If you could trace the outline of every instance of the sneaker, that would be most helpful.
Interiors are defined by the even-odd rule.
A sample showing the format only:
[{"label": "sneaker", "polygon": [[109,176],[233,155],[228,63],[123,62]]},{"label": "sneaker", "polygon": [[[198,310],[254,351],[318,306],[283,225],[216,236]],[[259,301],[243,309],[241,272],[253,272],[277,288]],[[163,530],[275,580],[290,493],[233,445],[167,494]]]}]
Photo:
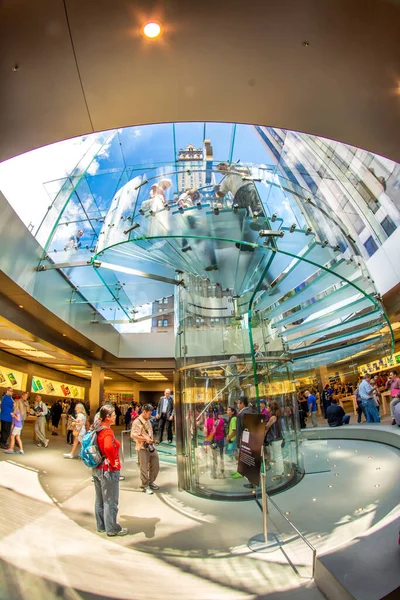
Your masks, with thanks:
[{"label": "sneaker", "polygon": [[216,271],[218,270],[218,266],[216,265],[209,265],[211,266],[207,266],[204,270],[207,272]]},{"label": "sneaker", "polygon": [[44,446],[43,445],[42,443],[38,443],[37,446],[38,447],[40,448]]},{"label": "sneaker", "polygon": [[238,479],[243,477],[244,476],[237,472],[234,473],[230,476],[234,479]]},{"label": "sneaker", "polygon": [[173,442],[173,440],[168,440],[168,444],[172,444]]},{"label": "sneaker", "polygon": [[160,488],[157,484],[153,483],[150,483],[149,487],[153,490],[159,490]]},{"label": "sneaker", "polygon": [[186,245],[188,246],[184,246],[182,249],[183,254],[184,253],[188,251],[191,251],[192,249],[190,245]]},{"label": "sneaker", "polygon": [[149,495],[152,495],[153,493],[152,489],[150,487],[146,487],[145,489],[144,487],[144,492]]},{"label": "sneaker", "polygon": [[51,435],[53,436],[58,435],[56,433],[52,432]]},{"label": "sneaker", "polygon": [[118,532],[111,534],[107,534],[108,537],[120,536],[124,536],[128,534],[128,529],[126,528],[121,528]]},{"label": "sneaker", "polygon": [[72,454],[68,453],[64,453],[63,456],[65,458],[72,459],[75,457]]},{"label": "sneaker", "polygon": [[3,451],[5,452],[3,453],[10,454],[14,454],[14,450],[8,449],[7,449]]},{"label": "sneaker", "polygon": [[44,443],[44,447],[47,448],[49,444],[49,440],[47,438]]},{"label": "sneaker", "polygon": [[391,425],[396,425],[396,422],[394,418],[392,418]]},{"label": "sneaker", "polygon": [[16,452],[17,453],[15,454],[24,455],[24,451],[22,450],[20,450]]},{"label": "sneaker", "polygon": [[120,481],[124,481],[125,480],[125,476],[120,475],[119,479]]},{"label": "sneaker", "polygon": [[100,533],[104,533],[107,531],[104,529],[97,529],[97,532]]}]

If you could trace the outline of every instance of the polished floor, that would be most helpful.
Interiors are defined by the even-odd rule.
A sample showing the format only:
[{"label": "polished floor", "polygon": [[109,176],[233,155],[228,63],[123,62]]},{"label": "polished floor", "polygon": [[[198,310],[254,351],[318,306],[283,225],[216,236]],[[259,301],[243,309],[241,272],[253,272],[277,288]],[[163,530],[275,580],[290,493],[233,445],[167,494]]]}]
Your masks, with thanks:
[{"label": "polished floor", "polygon": [[[288,598],[320,599],[324,597],[311,579],[312,553],[270,503],[270,531],[278,533],[283,545],[271,554],[257,554],[248,550],[247,541],[262,530],[261,512],[255,501],[239,502],[218,502],[197,498],[177,489],[175,466],[163,464],[159,478],[160,492],[149,497],[141,492],[137,464],[133,461],[125,464],[123,470],[126,479],[121,483],[120,506],[120,523],[131,531],[127,537],[110,539],[95,531],[93,512],[93,489],[90,473],[79,460],[64,460],[62,454],[66,449],[64,437],[52,437],[48,450],[34,446],[28,426],[25,435],[26,456],[0,456],[1,531],[0,552],[2,572],[0,598],[19,599],[86,598],[190,598],[194,600]],[[392,523],[394,532],[399,515],[398,501],[400,489],[398,470],[400,450],[381,444],[349,440],[329,440],[321,443],[324,449],[324,469],[316,469],[322,462],[310,462],[310,471],[297,486],[274,497],[274,501],[315,547],[319,555],[333,556],[336,549],[345,548],[357,538],[357,544],[371,529]],[[307,443],[310,457],[315,449],[315,440]],[[375,596],[359,596],[361,600]]]}]

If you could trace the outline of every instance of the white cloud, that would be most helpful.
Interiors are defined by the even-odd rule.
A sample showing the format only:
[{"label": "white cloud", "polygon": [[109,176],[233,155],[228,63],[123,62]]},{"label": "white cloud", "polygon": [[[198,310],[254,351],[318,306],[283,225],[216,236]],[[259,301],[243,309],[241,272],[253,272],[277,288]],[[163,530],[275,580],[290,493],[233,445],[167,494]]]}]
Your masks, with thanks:
[{"label": "white cloud", "polygon": [[[51,204],[58,186],[57,180],[64,178],[74,170],[83,158],[85,162],[101,151],[103,156],[108,156],[109,148],[115,132],[111,132],[107,143],[102,147],[105,134],[95,134],[56,143],[24,154],[4,162],[0,164],[0,189],[26,226],[33,225],[32,231],[36,231]],[[98,161],[93,159],[88,168],[88,172],[93,175],[98,171],[99,165]],[[47,187],[51,196],[47,193],[44,183],[53,182]]]}]

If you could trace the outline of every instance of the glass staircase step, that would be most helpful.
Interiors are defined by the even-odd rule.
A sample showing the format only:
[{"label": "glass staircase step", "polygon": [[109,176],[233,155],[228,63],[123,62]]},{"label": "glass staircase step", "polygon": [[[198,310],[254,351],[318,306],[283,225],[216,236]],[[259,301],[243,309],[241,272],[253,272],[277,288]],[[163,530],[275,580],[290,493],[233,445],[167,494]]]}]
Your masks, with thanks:
[{"label": "glass staircase step", "polygon": [[328,326],[339,319],[346,318],[367,308],[371,308],[373,305],[372,299],[364,296],[340,308],[328,313],[325,313],[316,318],[308,320],[298,325],[293,326],[288,329],[281,332],[283,340],[287,334],[294,336],[301,335],[304,331],[308,332],[317,331],[322,331]]},{"label": "glass staircase step", "polygon": [[321,271],[321,273],[317,278],[310,282],[303,288],[296,292],[289,298],[282,302],[268,313],[268,318],[272,319],[275,316],[307,302],[329,288],[336,284],[339,284],[342,278],[350,279],[357,271],[357,267],[355,267],[353,262],[347,262],[343,259],[340,259],[339,262],[331,267],[329,272],[325,271]]},{"label": "glass staircase step", "polygon": [[[301,319],[305,319],[311,315],[315,314],[324,309],[329,308],[340,303],[345,302],[349,303],[356,299],[356,296],[361,293],[351,284],[344,284],[344,285],[312,303],[304,306],[299,310],[291,314],[276,321],[276,326],[279,327],[285,326]],[[367,294],[373,285],[362,277],[360,277],[353,281],[354,285],[360,285],[364,284]],[[275,319],[279,318],[279,314]]]},{"label": "glass staircase step", "polygon": [[[345,334],[343,334],[318,342],[310,344],[306,342],[298,342],[296,348],[291,347],[291,351],[296,358],[297,352],[302,353],[306,350],[312,352],[315,350],[329,346],[333,344],[339,344],[343,342],[355,340],[359,339],[376,332],[382,328],[382,323],[378,323],[366,328]],[[324,336],[323,332],[320,337]]]},{"label": "glass staircase step", "polygon": [[328,246],[324,247],[318,242],[313,242],[311,247],[307,249],[302,257],[310,261],[317,263],[318,267],[300,259],[296,260],[287,272],[283,273],[281,277],[273,288],[263,294],[257,304],[257,309],[263,310],[276,303],[277,299],[285,295],[296,288],[318,270],[319,268],[335,258],[335,254],[332,248]]},{"label": "glass staircase step", "polygon": [[360,341],[353,344],[349,344],[341,348],[337,348],[333,350],[312,355],[306,355],[293,361],[293,369],[296,371],[306,369],[315,368],[319,366],[331,364],[366,350],[373,350],[376,345],[382,340],[382,336],[377,336],[364,341]]},{"label": "glass staircase step", "polygon": [[289,346],[290,348],[292,344],[298,344],[303,341],[307,341],[307,343],[311,343],[315,340],[321,338],[321,335],[328,335],[340,332],[345,332],[346,330],[356,328],[355,333],[356,335],[357,328],[378,320],[382,327],[385,323],[381,310],[374,310],[361,317],[357,317],[347,321],[340,320],[338,323],[329,327],[324,327],[323,330],[307,334],[302,333],[300,341],[295,334],[293,338],[289,335],[290,331],[281,334]]}]

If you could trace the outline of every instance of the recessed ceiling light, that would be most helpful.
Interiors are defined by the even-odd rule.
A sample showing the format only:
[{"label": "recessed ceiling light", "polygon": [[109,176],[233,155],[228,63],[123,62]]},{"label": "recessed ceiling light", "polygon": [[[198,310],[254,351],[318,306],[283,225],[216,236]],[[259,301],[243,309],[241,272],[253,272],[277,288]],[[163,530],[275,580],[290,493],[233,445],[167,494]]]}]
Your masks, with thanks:
[{"label": "recessed ceiling light", "polygon": [[339,476],[339,474],[337,473],[335,473],[334,476]]},{"label": "recessed ceiling light", "polygon": [[40,358],[49,358],[54,359],[55,357],[45,352],[31,349],[32,350],[21,350],[22,353],[29,355],[33,357]]},{"label": "recessed ceiling light", "polygon": [[61,335],[64,337],[66,337],[66,334],[64,333]]},{"label": "recessed ceiling light", "polygon": [[290,515],[291,513],[288,511],[285,512],[286,515]]},{"label": "recessed ceiling light", "polygon": [[329,487],[327,488],[333,488],[333,485],[331,484],[327,486]]},{"label": "recessed ceiling light", "polygon": [[313,498],[312,501],[315,502],[316,502],[316,498]]},{"label": "recessed ceiling light", "polygon": [[15,340],[0,339],[0,344],[2,344],[10,347],[14,349],[23,350],[28,350],[32,351],[33,347],[25,343]]},{"label": "recessed ceiling light", "polygon": [[366,458],[371,459],[372,459],[372,456],[369,456]]},{"label": "recessed ceiling light", "polygon": [[161,32],[161,26],[159,23],[155,22],[147,22],[143,27],[143,32],[146,37],[150,39],[154,39],[160,36]]},{"label": "recessed ceiling light", "polygon": [[19,307],[19,308],[23,309],[24,307],[24,306],[20,304]]}]

